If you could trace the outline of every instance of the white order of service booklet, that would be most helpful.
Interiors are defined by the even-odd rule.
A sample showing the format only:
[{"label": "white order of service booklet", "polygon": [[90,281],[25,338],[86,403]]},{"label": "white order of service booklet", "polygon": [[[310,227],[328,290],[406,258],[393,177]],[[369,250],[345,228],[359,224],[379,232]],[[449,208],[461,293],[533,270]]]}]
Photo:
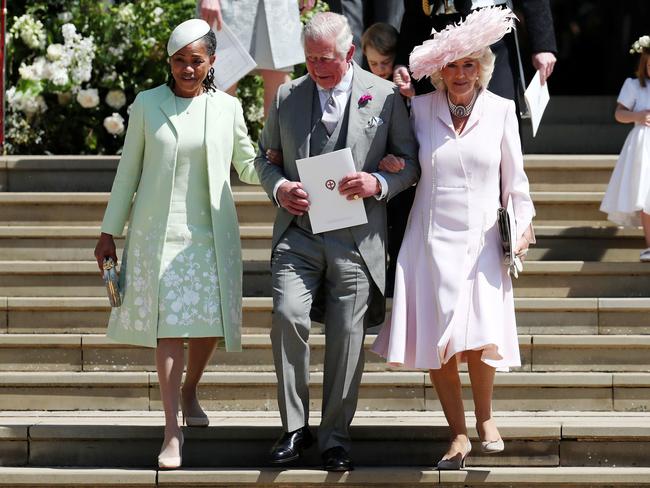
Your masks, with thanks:
[{"label": "white order of service booklet", "polygon": [[367,223],[367,217],[363,199],[349,200],[343,195],[339,193],[338,186],[339,181],[345,176],[356,171],[350,147],[332,152],[307,158],[296,160],[297,169],[304,189],[309,196],[310,205],[309,214],[313,234],[350,227]]},{"label": "white order of service booklet", "polygon": [[541,121],[542,116],[550,99],[548,87],[548,79],[542,86],[539,71],[537,71],[530,83],[524,94],[524,96],[530,115],[533,134],[533,137],[535,137]]},{"label": "white order of service booklet", "polygon": [[215,78],[215,83],[220,90],[224,91],[233,85],[256,67],[257,65],[246,49],[226,24],[222,22],[222,28],[218,31],[214,29],[217,39],[216,59],[214,64]]}]

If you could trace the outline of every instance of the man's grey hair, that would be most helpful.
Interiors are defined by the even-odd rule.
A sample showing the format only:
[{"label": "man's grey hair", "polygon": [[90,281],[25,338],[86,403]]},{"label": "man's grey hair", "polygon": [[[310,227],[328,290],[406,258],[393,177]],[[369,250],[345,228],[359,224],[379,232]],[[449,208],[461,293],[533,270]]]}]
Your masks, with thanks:
[{"label": "man's grey hair", "polygon": [[331,12],[323,12],[315,14],[310,21],[304,26],[302,36],[303,48],[306,40],[316,41],[326,39],[335,39],[336,43],[336,52],[341,56],[345,56],[349,50],[353,42],[353,36],[347,19],[342,15]]}]

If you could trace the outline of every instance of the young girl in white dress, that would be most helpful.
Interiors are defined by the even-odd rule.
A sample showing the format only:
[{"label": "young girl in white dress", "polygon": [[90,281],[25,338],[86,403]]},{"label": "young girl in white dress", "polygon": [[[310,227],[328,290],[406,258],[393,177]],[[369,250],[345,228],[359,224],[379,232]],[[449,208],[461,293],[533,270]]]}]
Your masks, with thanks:
[{"label": "young girl in white dress", "polygon": [[617,100],[618,104],[615,114],[616,120],[621,123],[633,123],[634,127],[627,137],[607,188],[600,210],[608,214],[608,219],[620,226],[633,227],[643,226],[646,248],[640,253],[640,261],[650,262],[650,36],[643,36],[633,44],[631,52],[641,54],[635,78],[628,78],[624,83]]}]

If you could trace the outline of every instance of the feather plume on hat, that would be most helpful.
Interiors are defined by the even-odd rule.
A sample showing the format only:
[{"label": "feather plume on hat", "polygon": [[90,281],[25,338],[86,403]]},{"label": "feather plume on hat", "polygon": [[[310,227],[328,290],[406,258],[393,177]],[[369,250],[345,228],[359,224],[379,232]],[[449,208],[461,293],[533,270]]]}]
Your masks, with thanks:
[{"label": "feather plume on hat", "polygon": [[419,80],[441,69],[451,62],[465,57],[495,43],[514,28],[515,14],[507,8],[491,7],[474,10],[460,23],[448,26],[440,32],[432,31],[433,38],[414,48],[410,55],[409,62],[409,68],[415,79]]}]

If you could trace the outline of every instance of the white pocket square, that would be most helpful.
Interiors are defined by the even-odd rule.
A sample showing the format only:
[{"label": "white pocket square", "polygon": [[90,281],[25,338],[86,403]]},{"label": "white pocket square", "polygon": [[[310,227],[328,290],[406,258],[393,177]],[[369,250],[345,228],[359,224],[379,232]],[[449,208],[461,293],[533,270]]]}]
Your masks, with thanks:
[{"label": "white pocket square", "polygon": [[379,117],[374,116],[369,119],[367,126],[367,128],[371,128],[380,126],[385,122]]}]

